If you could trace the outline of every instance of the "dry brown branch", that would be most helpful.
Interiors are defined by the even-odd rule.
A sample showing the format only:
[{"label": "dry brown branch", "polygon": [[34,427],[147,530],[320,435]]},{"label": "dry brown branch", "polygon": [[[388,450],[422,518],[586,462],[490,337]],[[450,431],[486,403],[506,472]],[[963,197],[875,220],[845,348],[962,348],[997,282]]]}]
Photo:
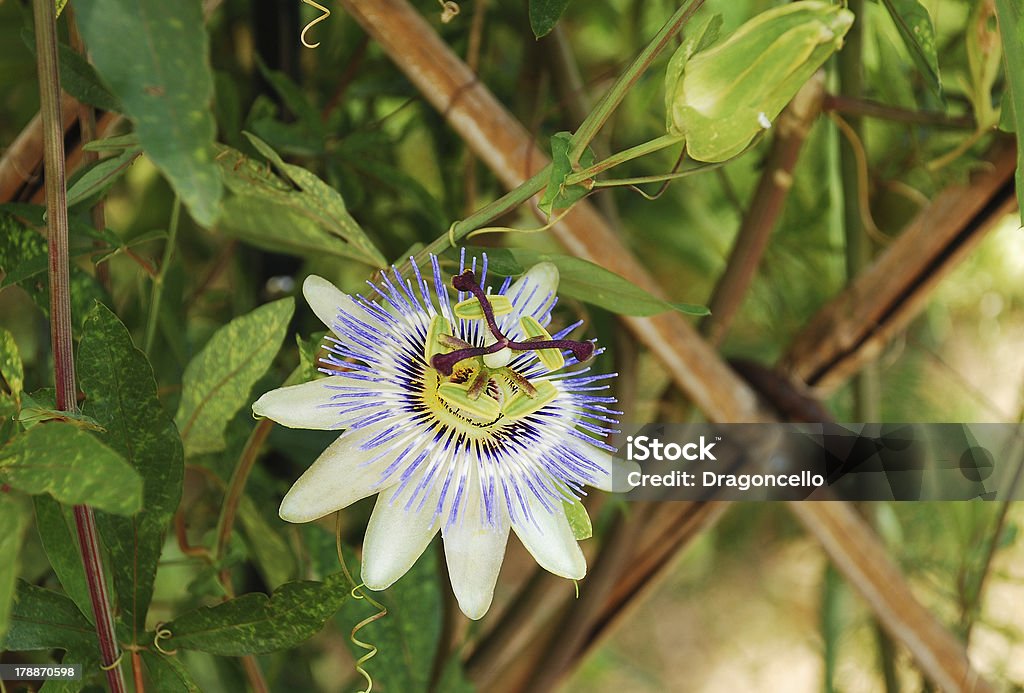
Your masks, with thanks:
[{"label": "dry brown branch", "polygon": [[[342,5],[384,49],[397,65],[507,187],[515,187],[547,163],[547,157],[534,146],[529,135],[405,0],[381,0],[371,3],[342,0]],[[796,516],[813,532],[836,565],[873,608],[886,611],[879,619],[908,649],[926,675],[938,685],[969,682],[976,691],[988,690],[987,684],[971,669],[962,645],[914,598],[902,575],[891,566],[879,541],[864,522],[842,502],[794,504]],[[624,317],[622,322],[660,359],[676,383],[711,420],[739,422],[770,419],[758,403],[757,397],[679,315],[669,313],[649,318]],[[589,203],[583,203],[554,228],[555,234],[570,253],[598,263],[654,293],[661,293],[656,284]],[[881,561],[879,566],[859,566],[862,560]]]},{"label": "dry brown branch", "polygon": [[977,174],[968,185],[955,185],[943,191],[911,221],[897,239],[851,285],[822,308],[795,339],[778,366],[822,393],[831,392],[867,363],[877,357],[884,345],[923,309],[933,289],[971,251],[998,220],[1014,207],[1013,175],[1016,154],[1012,146],[999,145],[988,158],[990,165]]},{"label": "dry brown branch", "polygon": [[754,278],[775,226],[780,216],[793,181],[793,172],[807,134],[820,112],[824,86],[824,73],[820,72],[797,93],[793,101],[781,114],[775,125],[775,137],[754,195],[746,211],[734,242],[726,268],[717,283],[709,303],[711,314],[701,323],[701,330],[711,344],[719,345],[727,332]]},{"label": "dry brown branch", "polygon": [[[0,201],[13,201],[26,183],[35,183],[39,177],[42,160],[42,123],[41,118],[38,113],[23,129],[0,158]],[[68,129],[78,116],[79,106],[78,101],[64,93],[61,102],[61,117],[64,131]]]},{"label": "dry brown branch", "polygon": [[[887,631],[911,652],[922,669],[939,689],[945,691],[992,691],[991,686],[972,669],[962,644],[917,601],[900,571],[881,548],[863,518],[848,504],[831,501],[813,502],[790,502],[790,509],[827,551],[838,569],[858,590]],[[828,512],[819,512],[819,506],[828,506]]]}]

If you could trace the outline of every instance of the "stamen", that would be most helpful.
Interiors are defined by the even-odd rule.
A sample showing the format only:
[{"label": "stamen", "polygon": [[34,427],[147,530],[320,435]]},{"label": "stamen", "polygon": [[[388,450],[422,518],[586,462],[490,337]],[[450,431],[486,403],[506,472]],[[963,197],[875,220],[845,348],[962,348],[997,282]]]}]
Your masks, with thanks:
[{"label": "stamen", "polygon": [[469,291],[478,302],[485,321],[496,342],[486,347],[475,347],[458,349],[447,354],[435,354],[430,360],[431,365],[445,376],[450,375],[455,364],[464,359],[495,353],[506,347],[516,351],[537,351],[547,349],[570,350],[578,362],[586,361],[593,355],[595,348],[591,342],[562,339],[552,339],[532,338],[524,342],[512,341],[501,332],[495,319],[495,312],[488,296],[477,282],[473,270],[467,270],[452,278],[452,285],[457,291]]}]

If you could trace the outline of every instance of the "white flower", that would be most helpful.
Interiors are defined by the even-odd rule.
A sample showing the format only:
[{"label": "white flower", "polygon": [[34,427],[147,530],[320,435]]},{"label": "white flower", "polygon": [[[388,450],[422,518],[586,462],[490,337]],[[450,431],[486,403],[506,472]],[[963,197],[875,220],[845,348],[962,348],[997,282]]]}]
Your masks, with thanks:
[{"label": "white flower", "polygon": [[281,504],[280,517],[291,522],[311,521],[379,493],[365,536],[361,577],[374,591],[388,588],[411,567],[440,530],[452,586],[462,611],[472,619],[481,618],[489,608],[511,528],[542,567],[564,578],[581,579],[587,565],[568,521],[564,504],[577,501],[586,485],[611,491],[613,474],[621,482],[628,470],[610,454],[614,450],[602,440],[616,423],[613,398],[602,394],[611,375],[588,375],[589,368],[577,365],[594,354],[593,342],[573,342],[565,338],[580,322],[550,336],[545,329],[556,301],[557,267],[545,262],[534,267],[516,281],[506,280],[495,294],[484,291],[488,271],[485,255],[477,282],[475,259],[467,272],[464,256],[451,287],[458,288],[454,305],[435,257],[431,256],[432,277],[423,278],[417,266],[411,279],[384,273],[372,299],[346,295],[320,277],[310,276],[302,290],[313,311],[334,333],[325,344],[330,353],[319,369],[329,377],[265,393],[253,406],[253,412],[289,427],[344,431],[293,485]]}]

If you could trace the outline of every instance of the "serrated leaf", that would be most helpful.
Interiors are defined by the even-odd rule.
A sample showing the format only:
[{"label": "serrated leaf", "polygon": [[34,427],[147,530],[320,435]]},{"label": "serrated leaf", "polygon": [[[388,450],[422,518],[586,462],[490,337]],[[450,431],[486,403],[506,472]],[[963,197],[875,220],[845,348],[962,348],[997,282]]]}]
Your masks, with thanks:
[{"label": "serrated leaf", "polygon": [[916,0],[882,0],[913,60],[929,88],[939,99],[943,98],[942,88],[939,70],[934,26],[926,9]]},{"label": "serrated leaf", "polygon": [[251,593],[211,607],[204,607],[182,615],[164,626],[173,635],[162,643],[165,649],[174,648],[190,649],[226,656],[269,653],[293,647],[313,636],[350,596],[351,584],[340,572],[320,582],[297,581],[284,584],[269,597],[260,593]]},{"label": "serrated leaf", "polygon": [[37,531],[47,557],[66,595],[72,599],[86,618],[91,621],[91,605],[86,578],[75,532],[72,511],[47,495],[41,494],[33,497]]},{"label": "serrated leaf", "polygon": [[378,261],[367,259],[366,254],[336,234],[330,232],[324,227],[323,212],[311,207],[311,200],[289,183],[276,176],[267,165],[258,162],[231,148],[223,147],[218,158],[229,194],[224,201],[224,213],[218,225],[220,230],[266,250],[306,256],[318,256],[329,255],[342,258],[351,258],[372,264]]},{"label": "serrated leaf", "polygon": [[86,397],[83,409],[106,429],[99,437],[129,463],[144,481],[142,511],[130,517],[117,517],[102,513],[97,514],[97,523],[111,558],[111,570],[123,619],[134,626],[134,633],[144,631],[146,615],[153,591],[153,583],[166,530],[180,499],[184,474],[182,444],[176,427],[161,405],[152,368],[145,354],[135,346],[127,329],[107,307],[98,303],[86,318],[77,361],[79,384]]},{"label": "serrated leaf", "polygon": [[691,315],[700,316],[710,314],[705,307],[691,304],[670,302],[656,297],[622,277],[591,262],[570,256],[523,249],[488,249],[474,251],[488,254],[490,271],[509,276],[522,274],[530,267],[540,262],[550,262],[558,266],[560,278],[557,293],[561,296],[570,297],[620,314],[642,316],[649,316],[672,310]]},{"label": "serrated leaf", "polygon": [[529,0],[529,17],[531,28],[536,38],[541,38],[552,31],[561,17],[568,4],[569,0]]},{"label": "serrated leaf", "polygon": [[28,513],[21,499],[7,497],[0,500],[0,554],[3,558],[0,562],[0,641],[2,641],[8,629],[16,587],[16,580],[19,569],[19,556],[24,532],[28,522]]},{"label": "serrated leaf", "polygon": [[300,195],[293,192],[289,194],[294,206],[319,224],[323,229],[345,241],[352,252],[352,256],[376,267],[382,267],[387,264],[384,257],[349,213],[340,194],[313,173],[302,167],[284,162],[270,146],[250,133],[243,133],[260,154],[264,156],[300,190]]},{"label": "serrated leaf", "polygon": [[222,186],[213,158],[215,126],[211,111],[213,80],[208,55],[208,39],[199,1],[165,2],[161,0],[94,0],[79,7],[76,19],[98,72],[113,93],[120,99],[125,114],[134,122],[139,141],[150,159],[164,174],[198,223],[208,226],[218,217]]},{"label": "serrated leaf", "polygon": [[23,366],[19,351],[12,334],[0,326],[0,377],[15,401],[19,401],[23,389],[24,379]]},{"label": "serrated leaf", "polygon": [[215,452],[224,448],[224,433],[228,423],[243,406],[247,406],[253,385],[267,371],[280,348],[294,309],[294,299],[286,298],[260,307],[248,314],[235,319],[217,331],[203,349],[186,367],[183,378],[181,399],[175,420],[184,443],[186,456],[207,452]]},{"label": "serrated leaf", "polygon": [[[552,136],[550,141],[552,156],[551,172],[544,195],[538,206],[543,211],[549,215],[553,212],[569,207],[588,193],[591,189],[582,183],[569,186],[564,185],[565,179],[577,170],[570,161],[569,154],[572,147],[572,134],[567,132],[559,132]],[[595,164],[595,154],[588,147],[581,156],[578,169],[585,169]]]},{"label": "serrated leaf", "polygon": [[[1011,98],[1015,129],[1019,137],[1024,131],[1024,22],[1021,17],[1024,12],[1019,2],[1011,0],[995,0],[995,4],[1005,59],[1007,80]],[[1016,192],[1018,200],[1024,200],[1024,148],[1018,140],[1017,153]],[[1020,205],[1020,216],[1024,226],[1024,205]]]},{"label": "serrated leaf", "polygon": [[93,196],[101,193],[111,186],[116,180],[122,176],[141,154],[139,150],[129,149],[116,156],[98,161],[77,178],[67,191],[67,206],[71,207]]},{"label": "serrated leaf", "polygon": [[180,659],[173,656],[165,656],[147,649],[142,651],[141,655],[149,681],[158,692],[165,693],[200,693],[200,689]]},{"label": "serrated leaf", "polygon": [[16,436],[0,449],[0,481],[29,494],[47,493],[63,503],[74,504],[86,504],[98,509],[119,514],[132,514],[140,508],[142,499],[142,482],[137,472],[116,452],[102,443],[93,435],[65,422],[51,422],[35,427]]},{"label": "serrated leaf", "polygon": [[577,541],[588,539],[593,536],[593,529],[590,517],[586,509],[580,500],[576,499],[571,503],[563,499],[562,504],[569,524]]},{"label": "serrated leaf", "polygon": [[5,637],[0,639],[0,650],[21,651],[58,649],[69,650],[75,648],[94,652],[99,648],[93,626],[87,621],[78,608],[69,598],[57,592],[28,584],[24,581],[18,580],[8,631]]}]

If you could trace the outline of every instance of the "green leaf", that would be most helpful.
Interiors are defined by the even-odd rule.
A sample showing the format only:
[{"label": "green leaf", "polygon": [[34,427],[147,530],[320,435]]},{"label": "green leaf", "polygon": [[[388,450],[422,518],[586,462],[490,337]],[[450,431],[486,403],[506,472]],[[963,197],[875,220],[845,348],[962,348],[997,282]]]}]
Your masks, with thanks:
[{"label": "green leaf", "polygon": [[926,9],[916,0],[882,0],[913,60],[917,68],[924,77],[929,88],[939,99],[943,98],[942,88],[939,70],[934,26]]},{"label": "green leaf", "polygon": [[87,396],[82,410],[106,428],[99,438],[126,460],[143,479],[143,502],[142,511],[129,518],[98,514],[97,523],[111,558],[110,564],[122,617],[134,626],[135,632],[144,631],[146,615],[153,591],[153,582],[166,530],[180,500],[184,473],[182,444],[174,423],[164,410],[157,396],[157,387],[153,371],[145,354],[135,346],[127,329],[105,305],[97,303],[86,318],[77,361],[78,383]]},{"label": "green leaf", "polygon": [[273,590],[294,576],[295,568],[295,561],[287,542],[259,512],[254,501],[247,495],[243,495],[238,510],[238,519],[251,555],[266,584]]},{"label": "green leaf", "polygon": [[120,514],[132,514],[140,508],[142,499],[142,484],[138,473],[127,464],[119,454],[102,443],[93,435],[65,422],[50,422],[33,428],[18,435],[0,449],[0,480],[21,491],[32,494],[47,493],[62,502],[70,504],[88,504],[98,509]]},{"label": "green leaf", "polygon": [[224,433],[228,423],[241,408],[248,405],[250,392],[254,384],[267,371],[280,348],[294,309],[294,299],[286,298],[260,307],[248,314],[235,319],[217,331],[203,349],[186,367],[183,378],[181,399],[175,420],[184,443],[186,456],[221,450],[225,446]]},{"label": "green leaf", "polygon": [[87,621],[73,601],[58,592],[31,585],[19,579],[11,613],[10,626],[5,638],[0,638],[0,650],[20,651],[57,649],[68,650],[73,648],[96,651],[98,644],[93,626]]},{"label": "green leaf", "polygon": [[510,276],[522,274],[531,266],[540,262],[550,262],[558,266],[560,277],[557,293],[562,296],[571,297],[619,314],[642,316],[649,316],[672,310],[691,315],[700,316],[710,314],[706,307],[690,304],[669,302],[656,297],[622,277],[591,262],[570,256],[541,252],[525,249],[495,249],[489,248],[476,251],[487,253],[491,270],[499,274]]},{"label": "green leaf", "polygon": [[568,155],[572,147],[572,134],[567,132],[559,132],[551,137],[552,164],[550,177],[539,207],[543,211],[549,215],[555,211],[569,207],[588,193],[590,188],[582,183],[565,187],[565,178],[579,170],[588,168],[595,163],[595,154],[588,147],[580,157],[579,166],[574,167]]},{"label": "green leaf", "polygon": [[340,194],[311,172],[301,167],[284,162],[278,154],[264,142],[250,133],[243,133],[260,154],[264,156],[302,192],[292,193],[291,198],[296,208],[302,210],[325,230],[348,243],[353,257],[376,267],[386,266],[386,260],[369,238],[347,211],[344,201]]},{"label": "green leaf", "polygon": [[16,344],[13,335],[4,328],[0,327],[0,377],[16,401],[20,401],[20,396],[23,389],[24,379],[23,364]]},{"label": "green leaf", "polygon": [[164,626],[173,635],[162,643],[165,649],[179,648],[197,650],[224,656],[237,656],[268,653],[293,647],[312,637],[349,597],[352,586],[342,573],[338,573],[321,582],[297,581],[284,584],[269,597],[259,593],[251,593],[211,607],[204,607],[184,614]]},{"label": "green leaf", "polygon": [[213,80],[208,55],[208,39],[200,3],[195,0],[168,3],[161,0],[94,0],[79,7],[76,19],[98,72],[123,105],[124,112],[135,124],[136,133],[147,155],[166,176],[197,222],[208,227],[218,216],[222,185],[213,157],[215,126],[211,110]]},{"label": "green leaf", "polygon": [[0,503],[0,554],[3,558],[0,562],[0,641],[2,641],[8,629],[15,594],[16,580],[19,569],[19,556],[24,532],[28,522],[28,513],[20,499],[7,496]]},{"label": "green leaf", "polygon": [[[7,213],[0,213],[0,288],[14,284],[19,284],[46,271],[47,265],[47,257],[46,240],[42,235],[24,225],[12,215]],[[46,288],[45,277],[43,277],[41,291]],[[26,286],[26,291],[30,290],[31,286]]]},{"label": "green leaf", "polygon": [[[1011,0],[995,0],[995,4],[1006,64],[1006,73],[1012,99],[1015,130],[1019,135],[1024,132],[1024,22],[1021,17],[1024,12],[1019,2]],[[1018,200],[1024,200],[1024,147],[1018,142],[1017,153],[1016,192]],[[1021,224],[1024,225],[1024,206],[1020,206]]]},{"label": "green leaf", "polygon": [[91,141],[84,145],[82,148],[87,151],[103,152],[107,151],[118,152],[139,147],[140,143],[136,133],[132,132],[121,135],[117,135]]},{"label": "green leaf", "polygon": [[[94,106],[105,111],[122,112],[122,107],[119,101],[102,83],[94,68],[86,60],[67,44],[59,43],[59,66],[61,87],[69,94],[81,102]],[[35,34],[26,28],[22,32],[22,38],[34,56],[36,53]]]},{"label": "green leaf", "polygon": [[531,28],[536,38],[541,38],[552,31],[561,17],[570,0],[529,0],[529,17]]},{"label": "green leaf", "polygon": [[580,500],[576,499],[573,503],[563,500],[562,502],[569,524],[577,541],[588,539],[593,536],[593,529],[590,517],[586,509]]},{"label": "green leaf", "polygon": [[269,69],[257,54],[257,65],[261,74],[280,97],[282,101],[292,113],[298,118],[303,130],[322,141],[324,125],[320,112],[316,107],[312,105],[300,87],[283,72]]},{"label": "green leaf", "polygon": [[[47,399],[45,404],[40,404],[34,396],[25,395],[22,408],[16,419],[27,429],[44,422],[55,421],[65,422],[82,430],[103,431],[102,426],[92,418],[76,412],[68,412],[56,409],[54,401]],[[45,394],[49,395],[51,391],[47,390]]]},{"label": "green leaf", "polygon": [[[102,669],[97,645],[86,647],[76,646],[68,647],[61,661],[63,662],[80,664],[83,675],[81,679],[50,679],[44,682],[43,686],[39,689],[39,693],[78,693],[83,690],[93,693],[97,690],[105,690],[105,677]],[[104,683],[99,683],[102,678]]]},{"label": "green leaf", "polygon": [[[30,297],[44,315],[49,317],[49,291],[46,273],[48,257],[45,237],[27,226],[6,211],[0,211],[0,288],[13,284],[19,285]],[[70,268],[72,315],[73,325],[78,328],[85,313],[94,300],[103,298],[103,290],[92,276],[73,263]],[[73,240],[73,252],[77,254],[76,247]],[[15,205],[3,205],[9,209]]]},{"label": "green leaf", "polygon": [[[375,264],[377,260],[367,260],[363,252],[325,227],[322,211],[316,207],[316,203],[290,183],[276,176],[267,165],[258,162],[233,149],[224,147],[218,159],[227,186],[231,194],[224,200],[224,214],[218,226],[220,230],[266,250],[313,257],[327,255],[342,258],[352,258]],[[374,249],[372,257],[379,257],[379,253]]]},{"label": "green leaf", "polygon": [[200,693],[200,689],[180,659],[173,656],[164,656],[146,648],[141,654],[143,663],[149,679],[155,690],[164,693]]},{"label": "green leaf", "polygon": [[120,155],[98,161],[84,172],[69,188],[67,192],[67,206],[71,207],[104,191],[120,178],[141,154],[138,150],[131,149],[123,151]]},{"label": "green leaf", "polygon": [[47,557],[64,591],[75,603],[86,618],[91,620],[92,608],[78,541],[75,534],[73,512],[48,495],[42,494],[33,497],[37,531]]}]

